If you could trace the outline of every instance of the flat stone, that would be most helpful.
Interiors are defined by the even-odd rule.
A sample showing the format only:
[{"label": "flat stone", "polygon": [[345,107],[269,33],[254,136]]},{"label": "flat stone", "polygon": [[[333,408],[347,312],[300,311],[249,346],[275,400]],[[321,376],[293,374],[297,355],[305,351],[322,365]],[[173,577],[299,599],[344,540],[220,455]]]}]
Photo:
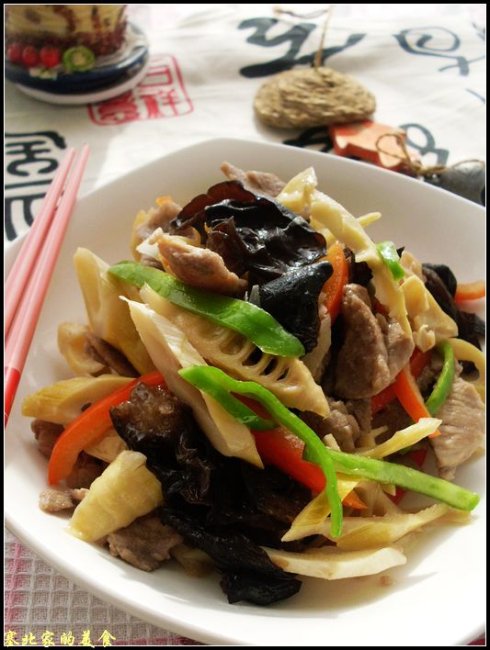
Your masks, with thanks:
[{"label": "flat stone", "polygon": [[375,111],[376,103],[374,96],[352,77],[325,67],[289,70],[274,76],[259,88],[254,101],[254,108],[259,119],[269,126],[280,128],[307,128],[337,123],[347,123],[366,119]]},{"label": "flat stone", "polygon": [[485,166],[483,162],[479,161],[464,161],[451,166],[441,172],[425,178],[425,181],[433,185],[454,193],[478,204],[485,205]]}]

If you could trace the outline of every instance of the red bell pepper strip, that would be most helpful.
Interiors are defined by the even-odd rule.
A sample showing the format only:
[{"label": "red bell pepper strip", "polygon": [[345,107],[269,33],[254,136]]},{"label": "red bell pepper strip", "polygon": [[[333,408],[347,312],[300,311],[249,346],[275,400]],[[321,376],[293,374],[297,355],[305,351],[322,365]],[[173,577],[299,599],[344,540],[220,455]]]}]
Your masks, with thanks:
[{"label": "red bell pepper strip", "polygon": [[[305,443],[305,451],[310,461],[316,462],[325,474],[325,493],[331,507],[331,532],[333,537],[337,537],[341,534],[343,514],[341,499],[337,487],[337,479],[331,456],[332,450],[327,448],[316,434],[305,422],[284,406],[274,394],[257,382],[235,380],[217,367],[199,365],[184,368],[178,371],[180,376],[197,388],[204,391],[213,396],[221,393],[223,389],[232,394],[244,395],[258,401],[269,411],[271,418],[276,424],[296,435]],[[224,408],[228,410],[228,401],[221,404]]]},{"label": "red bell pepper strip", "polygon": [[[303,458],[304,444],[300,439],[281,428],[277,427],[273,429],[264,431],[252,430],[259,454],[263,462],[274,466],[298,482],[310,489],[315,493],[321,492],[325,487],[325,478],[323,473],[317,465],[308,461]],[[269,413],[261,404],[243,395],[237,395],[238,399],[263,418],[269,418]],[[360,510],[368,507],[353,490],[342,501],[343,505]]]},{"label": "red bell pepper strip", "polygon": [[428,452],[427,448],[422,448],[420,449],[413,449],[409,454],[410,459],[420,468],[424,465],[426,457]]},{"label": "red bell pepper strip", "polygon": [[331,264],[334,271],[323,287],[323,291],[326,295],[324,304],[331,318],[331,324],[336,319],[340,312],[343,289],[348,282],[349,272],[349,264],[345,256],[343,246],[338,242],[334,242],[327,250],[326,258]]},{"label": "red bell pepper strip", "polygon": [[474,281],[476,282],[462,284],[458,284],[456,290],[455,294],[454,299],[456,303],[480,299],[485,297],[486,293],[485,283],[482,281]]},{"label": "red bell pepper strip", "polygon": [[153,386],[165,384],[165,380],[160,372],[156,371],[135,379],[104,398],[94,403],[80,414],[76,419],[67,426],[55,443],[48,465],[48,481],[50,485],[56,484],[68,477],[72,470],[81,451],[85,448],[98,442],[112,425],[110,414],[110,408],[116,406],[129,398],[133,389],[139,382]]},{"label": "red bell pepper strip", "polygon": [[[310,489],[315,493],[320,493],[325,487],[325,477],[321,469],[315,464],[303,459],[304,444],[300,439],[280,428],[266,431],[252,431],[259,454],[264,463],[273,465],[298,482]],[[361,510],[367,507],[353,490],[343,500],[343,505]]]},{"label": "red bell pepper strip", "polygon": [[316,434],[308,425],[285,407],[271,392],[257,382],[235,380],[219,369],[211,366],[189,366],[179,371],[179,375],[198,388],[204,384],[206,389],[213,380],[230,393],[244,395],[260,402],[268,411],[277,424],[298,437],[305,443],[306,458],[317,463],[324,473],[326,481],[325,492],[331,506],[331,532],[333,537],[338,537],[342,531],[343,512],[337,486],[337,472],[358,478],[373,480],[383,484],[393,484],[436,499],[456,508],[469,511],[476,507],[479,501],[478,495],[447,481],[404,466],[356,454],[350,454],[325,447]]},{"label": "red bell pepper strip", "polygon": [[[401,404],[409,416],[416,422],[421,418],[428,418],[432,417],[424,402],[423,398],[412,374],[408,365],[398,374],[394,384],[395,394]],[[440,435],[440,431],[436,430],[428,436],[432,438]]]},{"label": "red bell pepper strip", "polygon": [[[396,398],[395,387],[394,383],[392,383],[371,399],[371,405],[372,415],[374,415],[384,408]],[[423,352],[416,347],[410,359],[410,369],[412,374],[415,379],[419,377],[422,371],[428,363],[430,359],[430,352]]]}]

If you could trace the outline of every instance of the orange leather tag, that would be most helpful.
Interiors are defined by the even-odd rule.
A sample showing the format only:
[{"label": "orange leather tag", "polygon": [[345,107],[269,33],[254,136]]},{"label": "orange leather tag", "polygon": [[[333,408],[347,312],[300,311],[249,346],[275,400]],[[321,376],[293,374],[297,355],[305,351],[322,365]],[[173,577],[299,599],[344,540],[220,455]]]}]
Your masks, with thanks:
[{"label": "orange leather tag", "polygon": [[[369,120],[347,124],[332,125],[329,129],[330,136],[332,140],[335,153],[342,156],[356,157],[373,163],[379,166],[395,171],[408,171],[406,162],[407,156],[400,144],[400,138],[405,143],[406,133],[402,130]],[[418,160],[416,153],[406,148],[412,160]]]}]

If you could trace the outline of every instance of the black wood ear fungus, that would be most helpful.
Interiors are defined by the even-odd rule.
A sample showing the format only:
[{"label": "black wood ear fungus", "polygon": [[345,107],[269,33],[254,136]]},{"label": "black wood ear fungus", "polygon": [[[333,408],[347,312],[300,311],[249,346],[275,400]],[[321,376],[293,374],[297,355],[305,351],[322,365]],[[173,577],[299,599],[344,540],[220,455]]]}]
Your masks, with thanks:
[{"label": "black wood ear fungus", "polygon": [[318,302],[320,293],[326,281],[333,274],[332,265],[328,262],[322,262],[298,268],[292,269],[275,279],[261,286],[259,290],[260,306],[276,318],[286,330],[293,334],[302,342],[306,352],[311,351],[316,345],[320,323]]}]

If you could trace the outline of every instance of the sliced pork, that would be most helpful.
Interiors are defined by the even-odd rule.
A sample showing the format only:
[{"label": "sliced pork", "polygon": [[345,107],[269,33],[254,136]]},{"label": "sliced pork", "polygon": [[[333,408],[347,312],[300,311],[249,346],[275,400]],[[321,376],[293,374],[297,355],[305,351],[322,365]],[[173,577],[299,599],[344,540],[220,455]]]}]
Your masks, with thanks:
[{"label": "sliced pork", "polygon": [[63,425],[53,423],[39,419],[35,419],[31,424],[31,428],[38,444],[39,450],[42,454],[44,456],[49,459],[51,455],[54,446],[59,436],[60,436],[64,429]]},{"label": "sliced pork", "polygon": [[160,206],[153,208],[146,213],[146,219],[136,226],[134,236],[136,245],[149,237],[159,226],[164,232],[168,231],[170,221],[178,215],[181,210],[181,206],[168,197],[168,200],[162,201]]},{"label": "sliced pork", "polygon": [[446,401],[435,416],[444,421],[440,428],[440,435],[430,440],[436,456],[440,476],[445,479],[450,480],[454,478],[456,468],[467,460],[477,451],[483,447],[484,437],[484,405],[478,393],[472,384],[456,376],[451,391]]},{"label": "sliced pork", "polygon": [[360,399],[374,396],[390,384],[403,366],[408,362],[414,347],[413,341],[401,329],[398,323],[377,317],[372,311],[369,295],[365,288],[356,284],[345,285],[342,301],[342,314],[345,325],[345,336],[336,361],[334,388],[336,395],[343,398]]},{"label": "sliced pork", "polygon": [[52,513],[75,508],[78,503],[85,497],[88,492],[87,488],[70,489],[47,488],[40,493],[39,500],[39,506],[41,510]]},{"label": "sliced pork", "polygon": [[126,377],[135,377],[140,376],[138,372],[127,359],[123,353],[110,344],[99,337],[89,330],[86,335],[86,351],[93,359],[104,365],[108,372],[112,370],[118,375]]},{"label": "sliced pork", "polygon": [[225,161],[220,168],[228,180],[239,180],[247,190],[270,197],[275,198],[287,184],[274,174],[265,172],[253,171],[245,171]]},{"label": "sliced pork", "polygon": [[47,488],[40,493],[39,500],[39,506],[41,510],[52,513],[72,509],[76,506],[72,498],[71,491],[70,489],[66,489],[62,490],[53,488]]},{"label": "sliced pork", "polygon": [[156,515],[138,518],[128,526],[108,535],[107,541],[111,555],[121,558],[130,564],[145,571],[152,571],[159,567],[164,561],[170,559],[170,549],[182,542],[182,537],[169,526],[164,525]]},{"label": "sliced pork", "polygon": [[162,235],[158,241],[159,250],[165,268],[183,282],[194,287],[226,295],[235,295],[242,294],[246,289],[248,284],[245,280],[241,279],[233,272],[228,270],[221,256],[217,253],[208,249],[188,244],[182,237],[170,235]]},{"label": "sliced pork", "polygon": [[347,452],[352,452],[355,448],[355,442],[360,434],[360,430],[359,425],[355,417],[349,413],[346,406],[342,401],[338,400],[329,399],[330,413],[328,417],[322,417],[316,413],[308,412],[301,413],[301,418],[322,438],[329,434],[333,435],[341,450]]}]

